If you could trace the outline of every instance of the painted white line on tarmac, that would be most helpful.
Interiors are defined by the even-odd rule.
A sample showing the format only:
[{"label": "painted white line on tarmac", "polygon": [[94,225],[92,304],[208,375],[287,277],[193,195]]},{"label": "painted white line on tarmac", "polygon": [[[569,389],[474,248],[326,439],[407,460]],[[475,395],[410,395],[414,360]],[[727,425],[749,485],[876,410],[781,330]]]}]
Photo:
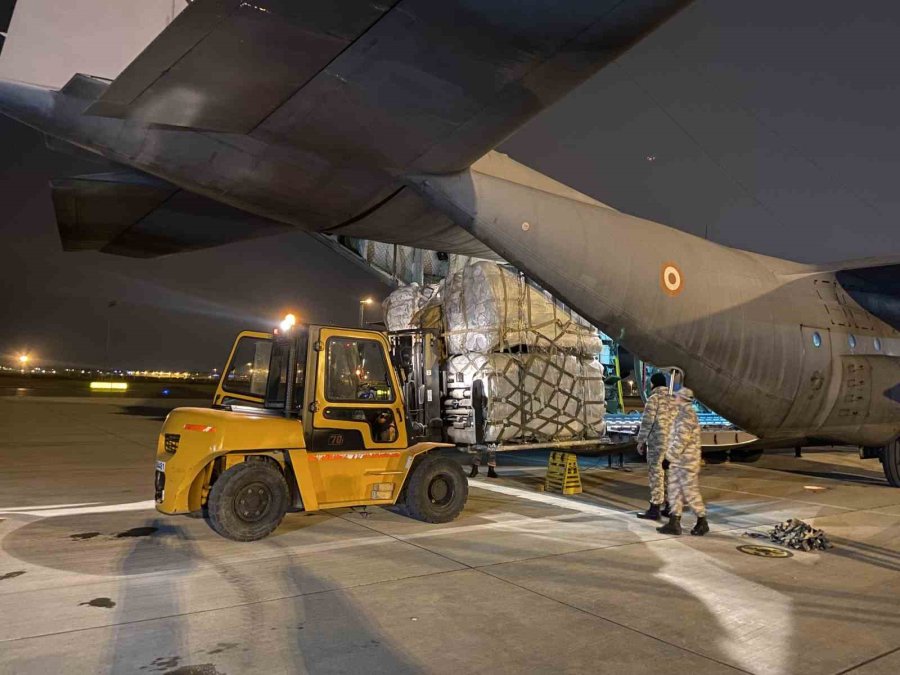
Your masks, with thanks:
[{"label": "painted white line on tarmac", "polygon": [[[614,509],[590,504],[573,499],[535,492],[480,480],[469,479],[469,484],[474,487],[531,501],[588,514],[624,518],[630,514]],[[0,508],[0,513],[18,514],[45,517],[53,517],[134,511],[155,509],[155,502],[151,500],[138,502],[107,505],[98,505],[94,503]]]},{"label": "painted white line on tarmac", "polygon": [[100,502],[88,502],[86,503],[62,504],[29,506],[23,507],[0,507],[0,513],[7,513],[24,512],[42,510],[48,510],[64,508],[83,507],[103,504]]},{"label": "painted white line on tarmac", "polygon": [[612,516],[620,518],[629,517],[629,513],[606,507],[586,503],[578,500],[541,493],[475,479],[469,479],[469,484],[477,488],[495,492],[557,507],[594,515]]},{"label": "painted white line on tarmac", "polygon": [[29,507],[13,510],[8,509],[4,510],[0,509],[0,514],[7,513],[17,515],[27,515],[43,517],[52,517],[124,512],[155,509],[155,500],[120,504],[63,508]]}]

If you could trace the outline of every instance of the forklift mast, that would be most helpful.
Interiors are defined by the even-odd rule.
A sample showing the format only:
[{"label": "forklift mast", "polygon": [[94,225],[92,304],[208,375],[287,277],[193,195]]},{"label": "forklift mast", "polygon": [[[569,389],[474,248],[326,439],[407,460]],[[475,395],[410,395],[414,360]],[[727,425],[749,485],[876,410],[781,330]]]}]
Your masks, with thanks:
[{"label": "forklift mast", "polygon": [[444,386],[441,364],[443,356],[440,332],[436,329],[421,329],[390,332],[388,336],[391,348],[391,359],[401,384],[406,404],[411,436],[416,441],[442,442],[444,438],[444,425],[441,415],[442,393]]}]

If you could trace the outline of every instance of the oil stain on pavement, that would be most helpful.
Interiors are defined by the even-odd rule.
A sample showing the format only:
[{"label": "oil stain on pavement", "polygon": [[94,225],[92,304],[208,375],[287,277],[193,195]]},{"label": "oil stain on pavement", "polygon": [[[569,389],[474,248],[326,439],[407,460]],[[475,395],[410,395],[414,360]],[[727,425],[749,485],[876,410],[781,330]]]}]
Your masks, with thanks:
[{"label": "oil stain on pavement", "polygon": [[224,673],[217,670],[214,664],[206,663],[205,664],[189,665],[182,666],[172,670],[167,671],[162,675],[227,675]]},{"label": "oil stain on pavement", "polygon": [[156,532],[159,529],[155,527],[136,527],[116,534],[116,538],[127,538],[144,537],[149,536]]},{"label": "oil stain on pavement", "polygon": [[221,653],[230,649],[233,649],[239,646],[239,643],[220,642],[215,649],[209,650],[208,654],[216,654]]}]

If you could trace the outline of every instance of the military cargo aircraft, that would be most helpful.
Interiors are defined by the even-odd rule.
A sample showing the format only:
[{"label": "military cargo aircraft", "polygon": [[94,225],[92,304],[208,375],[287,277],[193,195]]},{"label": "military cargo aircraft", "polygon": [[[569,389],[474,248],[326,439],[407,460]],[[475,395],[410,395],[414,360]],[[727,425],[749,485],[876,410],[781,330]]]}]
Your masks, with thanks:
[{"label": "military cargo aircraft", "polygon": [[[492,150],[521,125],[602,68],[687,4],[689,0],[327,0],[196,0],[169,13],[167,26],[126,66],[113,72],[77,72],[61,87],[27,77],[39,54],[26,58],[28,28],[60,7],[51,0],[19,0],[0,63],[0,112],[43,132],[53,142],[99,155],[122,167],[114,172],[54,180],[52,194],[63,248],[141,257],[178,253],[295,228],[508,260],[645,360],[680,366],[700,399],[771,446],[816,443],[857,444],[865,457],[880,458],[890,484],[900,485],[900,256],[835,265],[805,265],[729,248],[618,211]],[[39,44],[41,52],[70,49],[65,58],[78,68],[77,37]],[[101,23],[125,11],[118,0],[89,0]],[[107,44],[132,39],[127,31],[105,36]],[[175,4],[157,0],[141,5],[143,11]],[[620,253],[614,259],[602,254],[611,247]]]}]

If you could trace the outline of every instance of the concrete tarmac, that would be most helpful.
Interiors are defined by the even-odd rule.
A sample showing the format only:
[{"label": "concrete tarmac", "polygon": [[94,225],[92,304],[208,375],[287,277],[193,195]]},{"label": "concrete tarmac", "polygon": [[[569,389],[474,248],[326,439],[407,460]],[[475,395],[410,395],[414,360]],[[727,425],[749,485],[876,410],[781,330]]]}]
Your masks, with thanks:
[{"label": "concrete tarmac", "polygon": [[[434,526],[375,508],[367,518],[348,509],[309,514],[289,514],[274,535],[260,542],[238,543],[219,538],[202,520],[163,516],[152,509],[153,458],[162,416],[176,401],[0,397],[0,673],[158,673],[219,675],[245,673],[484,673],[489,672],[654,673],[898,673],[900,660],[900,491],[887,486],[877,462],[858,460],[851,451],[828,449],[768,455],[757,463],[705,466],[701,480],[713,530],[707,537],[666,537],[632,515],[646,500],[646,465],[607,469],[605,460],[581,460],[584,494],[572,498],[541,492],[540,456],[501,457],[500,480],[474,479],[467,508],[457,522]],[[835,543],[834,550],[776,559],[741,554],[736,547],[757,541],[741,535],[763,531],[791,516],[824,528]]]}]

